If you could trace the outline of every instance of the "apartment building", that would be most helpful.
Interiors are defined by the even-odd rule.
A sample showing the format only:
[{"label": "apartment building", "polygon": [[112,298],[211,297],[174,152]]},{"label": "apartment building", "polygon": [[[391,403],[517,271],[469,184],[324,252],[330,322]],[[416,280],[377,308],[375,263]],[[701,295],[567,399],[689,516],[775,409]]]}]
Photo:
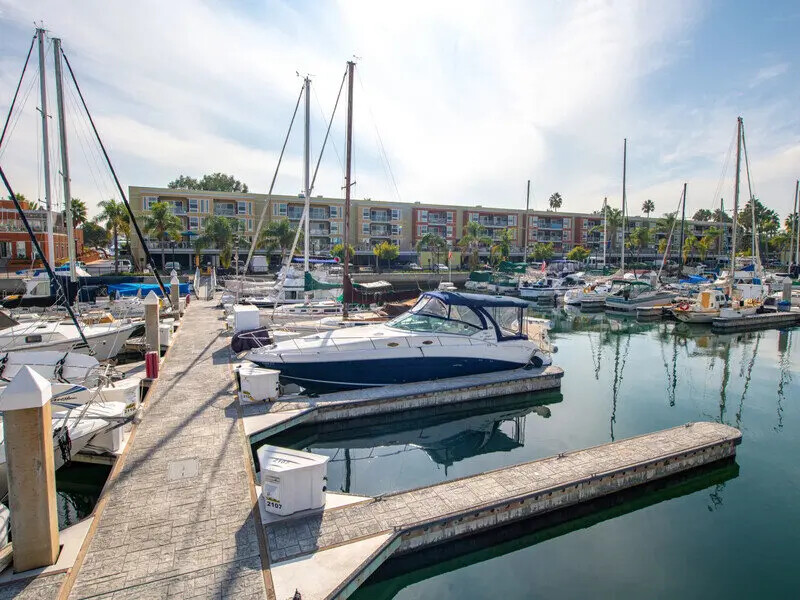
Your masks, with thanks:
[{"label": "apartment building", "polygon": [[[365,263],[373,259],[372,248],[385,240],[399,247],[401,262],[417,261],[416,245],[425,234],[434,233],[442,237],[449,248],[456,249],[468,222],[476,222],[483,226],[484,236],[495,242],[505,230],[511,234],[511,258],[522,259],[526,245],[530,252],[537,243],[552,243],[555,256],[564,255],[577,245],[585,246],[598,255],[603,251],[603,216],[599,214],[507,209],[422,203],[387,202],[369,199],[353,199],[351,203],[349,242],[356,250],[356,262]],[[130,187],[129,196],[134,213],[144,215],[153,203],[163,201],[171,204],[173,213],[181,220],[182,234],[180,242],[148,240],[148,246],[158,254],[163,246],[170,254],[167,260],[178,260],[188,269],[194,262],[194,238],[202,232],[205,220],[213,214],[239,220],[242,239],[250,242],[268,198],[265,194],[232,193],[141,187]],[[344,199],[315,196],[310,200],[310,249],[313,254],[325,256],[344,238]],[[301,196],[273,195],[266,221],[285,218],[294,224],[299,224],[305,202]],[[627,232],[644,225],[652,231],[650,244],[636,253],[642,258],[656,257],[659,241],[668,235],[656,229],[658,218],[632,217],[627,222]],[[620,255],[622,233],[620,229],[606,244],[606,256],[613,260]],[[703,236],[715,223],[687,221],[685,235]],[[145,254],[133,235],[131,245],[134,258],[141,266]],[[730,246],[730,227],[728,224],[719,245],[724,254]],[[677,254],[679,232],[675,231],[673,250]],[[484,244],[480,253],[487,257],[491,244]],[[202,253],[213,258],[217,253],[211,248]]]}]

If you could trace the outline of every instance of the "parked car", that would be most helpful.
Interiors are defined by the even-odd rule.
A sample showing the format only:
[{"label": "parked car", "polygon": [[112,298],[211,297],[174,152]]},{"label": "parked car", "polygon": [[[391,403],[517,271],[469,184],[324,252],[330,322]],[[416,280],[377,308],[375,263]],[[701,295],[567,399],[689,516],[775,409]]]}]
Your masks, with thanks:
[{"label": "parked car", "polygon": [[447,265],[439,263],[440,264],[435,265],[435,270],[440,271],[449,271],[449,269]]},{"label": "parked car", "polygon": [[359,268],[359,272],[364,273],[374,273],[374,271],[373,267],[369,266],[363,266]]},{"label": "parked car", "polygon": [[132,264],[130,260],[126,259],[119,259],[118,264],[119,270],[123,272],[132,272],[133,270]]},{"label": "parked car", "polygon": [[421,271],[422,267],[417,263],[411,263],[408,265],[408,269],[414,271]]},{"label": "parked car", "polygon": [[165,263],[165,272],[169,274],[174,269],[179,276],[181,272],[181,264],[176,261],[169,261]]}]

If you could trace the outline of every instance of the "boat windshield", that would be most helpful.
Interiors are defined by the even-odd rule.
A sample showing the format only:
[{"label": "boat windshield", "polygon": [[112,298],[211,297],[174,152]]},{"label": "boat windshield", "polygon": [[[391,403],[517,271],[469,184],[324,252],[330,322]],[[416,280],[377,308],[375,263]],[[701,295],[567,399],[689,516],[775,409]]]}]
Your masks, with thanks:
[{"label": "boat windshield", "polygon": [[393,319],[387,325],[394,328],[411,331],[437,333],[444,333],[469,336],[485,329],[484,322],[478,314],[467,306],[447,305],[437,298],[423,297],[410,311]]},{"label": "boat windshield", "polygon": [[508,307],[485,307],[484,309],[495,322],[500,330],[501,338],[509,338],[522,336],[522,309],[514,306]]}]

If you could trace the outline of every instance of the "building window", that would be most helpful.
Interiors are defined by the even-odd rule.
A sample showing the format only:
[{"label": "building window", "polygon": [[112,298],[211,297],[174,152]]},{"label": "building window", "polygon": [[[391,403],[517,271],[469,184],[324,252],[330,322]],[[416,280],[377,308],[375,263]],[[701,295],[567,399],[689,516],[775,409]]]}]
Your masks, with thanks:
[{"label": "building window", "polygon": [[420,222],[425,223],[428,221],[428,211],[426,210],[420,210],[419,213],[419,218]]},{"label": "building window", "polygon": [[330,214],[330,218],[338,218],[339,216],[339,207],[335,206],[330,206],[329,208]]},{"label": "building window", "polygon": [[336,234],[340,233],[340,223],[336,222],[331,222],[330,225],[330,233],[332,234]]},{"label": "building window", "polygon": [[154,204],[158,202],[159,198],[156,196],[144,196],[143,199],[143,205],[145,210],[150,210],[152,204]]},{"label": "building window", "polygon": [[368,208],[363,208],[362,211],[362,218],[365,220],[369,220],[370,218],[370,209]]},{"label": "building window", "polygon": [[195,216],[190,216],[188,219],[189,226],[189,230],[198,230],[199,228],[200,221],[199,217]]},{"label": "building window", "polygon": [[392,224],[391,227],[391,231],[393,236],[396,236],[400,235],[400,226],[396,224]]},{"label": "building window", "polygon": [[422,224],[424,225],[420,225],[420,233],[422,234],[426,234],[428,231],[428,225],[426,224]]},{"label": "building window", "polygon": [[516,226],[517,222],[517,216],[515,215],[508,215],[508,226]]},{"label": "building window", "polygon": [[252,231],[253,229],[253,219],[248,219],[246,220],[247,226],[247,231]]},{"label": "building window", "polygon": [[273,205],[273,216],[287,216],[287,203],[277,203]]},{"label": "building window", "polygon": [[471,212],[473,213],[469,213],[469,220],[474,222],[478,222],[479,220],[479,214],[477,213]]},{"label": "building window", "polygon": [[370,224],[368,223],[362,223],[362,234],[369,235],[370,231]]},{"label": "building window", "polygon": [[451,226],[447,226],[446,230],[447,232],[447,237],[449,238],[453,237],[453,227]]},{"label": "building window", "polygon": [[188,200],[188,212],[193,213],[197,213],[199,210],[198,199],[190,198]]},{"label": "building window", "polygon": [[23,241],[16,241],[16,258],[25,258],[27,253],[26,252],[26,243]]},{"label": "building window", "polygon": [[391,220],[400,220],[401,216],[401,210],[399,209],[391,209]]},{"label": "building window", "polygon": [[248,215],[252,214],[251,203],[246,201],[237,201],[237,214]]},{"label": "building window", "polygon": [[447,223],[452,223],[454,220],[454,214],[452,211],[448,211],[447,214]]}]

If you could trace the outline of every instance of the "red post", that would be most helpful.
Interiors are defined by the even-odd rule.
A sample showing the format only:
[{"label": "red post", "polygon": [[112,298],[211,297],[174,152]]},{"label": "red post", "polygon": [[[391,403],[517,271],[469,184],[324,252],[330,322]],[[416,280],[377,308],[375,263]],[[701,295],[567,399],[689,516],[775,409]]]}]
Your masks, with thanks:
[{"label": "red post", "polygon": [[159,370],[159,353],[155,351],[150,351],[145,354],[146,377],[150,379],[154,379],[158,378]]}]

